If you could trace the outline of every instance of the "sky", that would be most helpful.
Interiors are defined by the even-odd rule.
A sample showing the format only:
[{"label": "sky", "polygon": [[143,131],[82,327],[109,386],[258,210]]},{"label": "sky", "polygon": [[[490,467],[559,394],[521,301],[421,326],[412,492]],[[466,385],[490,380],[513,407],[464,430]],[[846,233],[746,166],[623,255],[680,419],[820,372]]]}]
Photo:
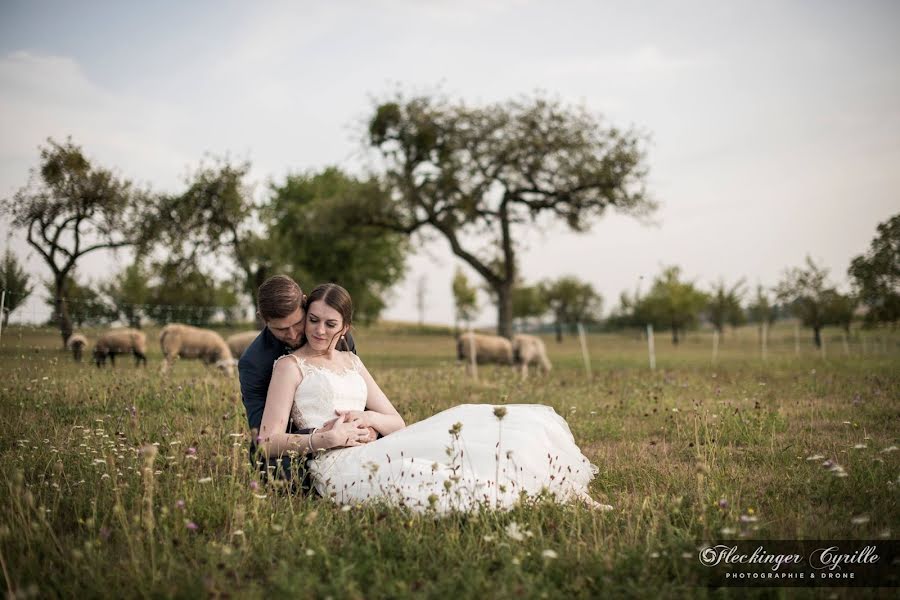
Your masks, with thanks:
[{"label": "sky", "polygon": [[[70,2],[2,0],[0,8],[0,197],[8,198],[26,184],[44,140],[70,137],[97,163],[158,192],[177,192],[205,155],[224,155],[253,162],[250,178],[259,195],[288,174],[336,165],[359,174],[368,160],[361,143],[362,126],[376,99],[399,89],[409,93],[439,91],[469,104],[500,102],[540,92],[590,110],[614,126],[631,127],[647,135],[648,192],[661,205],[650,224],[610,212],[584,234],[569,233],[563,225],[520,232],[520,267],[527,283],[570,274],[591,283],[604,298],[605,313],[617,305],[620,292],[646,288],[664,266],[674,264],[701,287],[745,278],[749,288],[775,285],[786,267],[801,265],[807,255],[831,270],[832,281],[846,290],[849,261],[866,250],[878,224],[900,211],[900,10],[898,2],[643,1],[631,2],[492,0],[383,0],[332,2]],[[424,277],[427,323],[453,323],[451,279],[459,261],[442,238],[432,237],[409,259],[406,280],[393,290],[384,318],[417,320],[416,289]],[[79,269],[82,278],[105,279],[131,261],[128,253],[86,255]],[[37,277],[48,278],[49,270],[3,218],[0,234]],[[15,320],[48,313],[37,292]],[[495,322],[495,311],[482,294],[480,324]]]}]

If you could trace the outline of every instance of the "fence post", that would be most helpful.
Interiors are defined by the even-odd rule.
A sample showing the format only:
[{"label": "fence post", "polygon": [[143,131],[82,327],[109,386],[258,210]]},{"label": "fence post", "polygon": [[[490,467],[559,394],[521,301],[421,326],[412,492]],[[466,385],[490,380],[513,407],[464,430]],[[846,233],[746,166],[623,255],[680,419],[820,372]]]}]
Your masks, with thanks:
[{"label": "fence post", "polygon": [[581,348],[587,376],[590,379],[592,375],[591,371],[591,367],[589,355],[586,340],[585,332],[582,323],[579,322],[577,325],[578,330],[580,339]]},{"label": "fence post", "polygon": [[795,350],[795,355],[799,355],[800,351],[799,332],[799,323],[795,322],[794,332]]},{"label": "fence post", "polygon": [[476,352],[476,346],[474,336],[474,332],[473,328],[470,323],[469,331],[470,355],[470,367],[473,378],[477,383],[478,377],[477,369]]},{"label": "fence post", "polygon": [[6,290],[4,289],[0,295],[0,337],[2,337],[2,329],[5,312],[5,300]]},{"label": "fence post", "polygon": [[762,327],[761,353],[762,360],[767,360],[767,351],[768,329],[768,322],[764,320]]},{"label": "fence post", "polygon": [[655,350],[654,345],[653,327],[652,324],[648,324],[647,327],[648,350],[649,352],[649,362],[651,370],[655,370],[656,366]]},{"label": "fence post", "polygon": [[842,331],[842,340],[844,352],[845,356],[849,357],[850,353],[847,335],[846,331]]},{"label": "fence post", "polygon": [[821,358],[824,359],[826,358],[826,341],[824,332],[824,328],[820,332],[820,342]]},{"label": "fence post", "polygon": [[714,328],[713,333],[712,359],[713,363],[715,363],[717,359],[718,355],[719,338],[719,334],[718,329]]}]

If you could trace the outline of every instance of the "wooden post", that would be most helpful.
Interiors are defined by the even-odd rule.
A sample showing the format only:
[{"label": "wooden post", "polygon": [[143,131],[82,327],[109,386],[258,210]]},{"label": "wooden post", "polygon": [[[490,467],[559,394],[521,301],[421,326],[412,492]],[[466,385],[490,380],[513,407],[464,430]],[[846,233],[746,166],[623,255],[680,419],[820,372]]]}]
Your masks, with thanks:
[{"label": "wooden post", "polygon": [[800,350],[800,345],[799,322],[795,322],[794,332],[795,350],[795,355],[799,356]]},{"label": "wooden post", "polygon": [[649,358],[649,362],[651,370],[655,370],[656,366],[656,362],[654,344],[653,328],[652,324],[648,324],[646,329],[647,333],[648,344]]},{"label": "wooden post", "polygon": [[0,294],[0,336],[2,336],[2,331],[3,317],[5,313],[5,300],[6,290],[2,290],[2,294]]},{"label": "wooden post", "polygon": [[470,368],[473,378],[477,383],[478,377],[477,369],[476,350],[476,346],[474,336],[474,331],[470,323],[469,331],[470,355]]},{"label": "wooden post", "polygon": [[718,329],[714,328],[713,333],[712,357],[712,361],[715,363],[717,359],[718,355],[719,338],[719,334]]},{"label": "wooden post", "polygon": [[762,360],[767,360],[767,351],[768,329],[768,322],[764,321],[762,326],[761,353]]},{"label": "wooden post", "polygon": [[863,355],[867,355],[868,354],[867,343],[867,337],[861,331],[860,335],[862,343],[862,351]]},{"label": "wooden post", "polygon": [[826,358],[826,342],[824,333],[824,329],[820,331],[820,342],[821,358],[824,359]]},{"label": "wooden post", "polygon": [[590,379],[591,377],[591,367],[589,355],[586,340],[585,332],[582,323],[578,322],[577,326],[580,339],[582,353],[587,377]]},{"label": "wooden post", "polygon": [[850,353],[847,335],[846,331],[842,331],[842,340],[844,352],[845,356],[849,357]]}]

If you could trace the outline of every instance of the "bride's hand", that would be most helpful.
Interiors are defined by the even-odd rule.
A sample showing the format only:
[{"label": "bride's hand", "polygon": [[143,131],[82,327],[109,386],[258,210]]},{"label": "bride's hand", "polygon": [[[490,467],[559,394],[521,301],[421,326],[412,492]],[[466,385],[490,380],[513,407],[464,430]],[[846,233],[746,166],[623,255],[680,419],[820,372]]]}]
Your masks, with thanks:
[{"label": "bride's hand", "polygon": [[340,416],[346,416],[349,421],[366,426],[368,433],[368,437],[360,441],[365,443],[375,441],[378,437],[378,431],[371,425],[369,418],[369,414],[365,411],[349,410],[351,411],[335,410],[335,413]]},{"label": "bride's hand", "polygon": [[370,433],[368,427],[357,421],[351,421],[346,414],[341,414],[335,419],[329,422],[331,429],[327,432],[331,442],[328,447],[351,447],[361,445],[369,441]]}]

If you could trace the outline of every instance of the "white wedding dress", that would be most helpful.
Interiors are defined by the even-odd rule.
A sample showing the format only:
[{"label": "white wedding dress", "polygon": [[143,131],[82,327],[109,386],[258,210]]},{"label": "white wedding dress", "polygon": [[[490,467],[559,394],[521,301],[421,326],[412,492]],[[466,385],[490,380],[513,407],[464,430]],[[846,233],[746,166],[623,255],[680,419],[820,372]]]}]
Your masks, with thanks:
[{"label": "white wedding dress", "polygon": [[[524,495],[531,497],[542,494],[561,502],[580,500],[597,509],[612,508],[592,501],[588,494],[588,485],[597,470],[580,451],[565,420],[549,406],[520,404],[500,406],[467,404],[454,407],[362,446],[321,451],[309,463],[315,491],[339,504],[352,504],[374,500],[412,508],[418,511],[433,510],[439,512],[476,510],[480,507],[510,508]],[[313,365],[292,354],[303,377],[295,393],[291,416],[296,426],[303,428],[320,427],[335,416],[335,410],[364,410],[367,396],[366,384],[359,372],[360,359],[352,354],[353,367],[341,373]]]}]

